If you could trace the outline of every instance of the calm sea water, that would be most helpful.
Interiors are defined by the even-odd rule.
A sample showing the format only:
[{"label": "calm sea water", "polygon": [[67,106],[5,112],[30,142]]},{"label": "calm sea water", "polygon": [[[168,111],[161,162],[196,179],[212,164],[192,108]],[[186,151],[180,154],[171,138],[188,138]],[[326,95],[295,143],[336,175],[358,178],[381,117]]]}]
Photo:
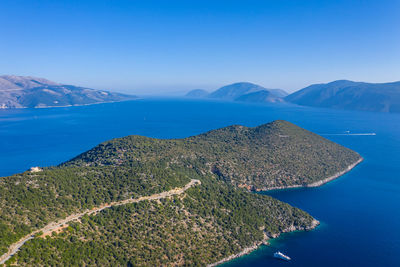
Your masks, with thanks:
[{"label": "calm sea water", "polygon": [[[225,266],[400,266],[400,115],[362,112],[339,111],[301,107],[289,105],[262,105],[168,99],[150,99],[136,101],[77,107],[42,109],[0,110],[0,177],[23,171],[32,166],[46,166],[58,164],[108,139],[134,134],[160,138],[179,138],[197,134],[208,130],[233,124],[253,126],[269,122],[276,119],[285,119],[319,134],[326,134],[327,138],[357,151],[364,157],[365,161],[345,176],[319,188],[276,191],[267,193],[306,211],[322,222],[321,226],[314,231],[286,234],[247,256],[230,262]],[[277,249],[289,255],[293,260],[288,263],[273,259],[272,255]],[[329,135],[344,133],[346,130],[355,133],[376,133],[376,136],[355,136]]]}]

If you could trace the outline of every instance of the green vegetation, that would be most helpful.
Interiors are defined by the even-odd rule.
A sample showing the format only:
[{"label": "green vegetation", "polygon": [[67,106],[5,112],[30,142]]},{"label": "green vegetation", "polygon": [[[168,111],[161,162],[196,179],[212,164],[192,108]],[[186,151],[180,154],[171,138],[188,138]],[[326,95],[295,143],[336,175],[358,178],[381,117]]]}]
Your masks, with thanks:
[{"label": "green vegetation", "polygon": [[222,179],[236,185],[247,185],[254,189],[266,189],[280,186],[305,185],[322,180],[335,174],[360,159],[360,155],[353,151],[285,121],[275,121],[271,123],[252,128],[237,125],[215,130],[196,136],[183,139],[171,140],[165,140],[155,139],[138,136],[130,136],[109,141],[104,143],[64,164],[64,166],[99,166],[121,164],[128,162],[163,162],[167,164],[176,164],[185,168],[192,168],[203,173],[212,172]]},{"label": "green vegetation", "polygon": [[6,252],[6,248],[21,237],[51,222],[76,212],[114,201],[153,194],[184,186],[192,179],[202,180],[202,185],[189,189],[185,194],[158,201],[148,201],[107,209],[96,215],[84,217],[81,223],[74,223],[62,233],[45,239],[36,238],[27,242],[11,260],[23,265],[146,265],[150,266],[167,265],[202,265],[215,262],[263,239],[265,235],[271,237],[285,231],[314,227],[312,217],[304,212],[267,196],[252,194],[238,188],[244,186],[253,189],[292,185],[303,185],[323,179],[345,168],[360,158],[358,154],[285,121],[277,121],[254,128],[231,126],[184,139],[163,140],[134,136],[115,139],[102,144],[57,167],[46,168],[40,172],[27,172],[0,179],[0,255]]},{"label": "green vegetation", "polygon": [[36,265],[40,264],[55,266],[75,265],[128,266],[150,266],[173,265],[202,266],[236,253],[258,241],[262,240],[264,231],[270,236],[277,234],[293,225],[298,229],[306,229],[311,225],[312,217],[302,211],[264,195],[250,194],[242,190],[236,190],[220,182],[216,183],[211,179],[205,179],[202,185],[190,189],[185,196],[162,200],[160,203],[154,202],[143,202],[121,206],[105,210],[98,215],[85,217],[81,223],[72,223],[70,228],[61,234],[46,239],[40,238],[34,239],[24,246],[14,259],[20,265]]},{"label": "green vegetation", "polygon": [[6,247],[32,231],[41,227],[58,218],[63,218],[70,214],[102,204],[129,198],[143,196],[165,191],[189,183],[192,170],[180,170],[173,167],[166,169],[164,165],[131,163],[125,166],[75,167],[57,167],[47,168],[40,172],[35,173],[27,172],[0,179],[0,254],[6,253]]}]

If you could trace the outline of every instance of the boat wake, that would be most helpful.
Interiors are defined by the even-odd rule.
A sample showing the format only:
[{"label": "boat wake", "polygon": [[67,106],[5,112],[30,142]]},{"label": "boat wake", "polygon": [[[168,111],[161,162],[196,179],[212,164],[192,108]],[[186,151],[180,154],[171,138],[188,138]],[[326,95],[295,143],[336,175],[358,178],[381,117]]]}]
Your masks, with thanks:
[{"label": "boat wake", "polygon": [[375,133],[340,133],[336,134],[319,134],[322,136],[374,136],[377,134]]}]

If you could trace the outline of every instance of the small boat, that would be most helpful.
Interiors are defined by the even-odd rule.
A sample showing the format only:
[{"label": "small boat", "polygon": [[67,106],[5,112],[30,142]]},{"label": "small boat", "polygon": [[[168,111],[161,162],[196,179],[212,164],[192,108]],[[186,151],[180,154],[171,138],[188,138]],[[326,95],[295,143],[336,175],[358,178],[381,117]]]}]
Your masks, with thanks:
[{"label": "small boat", "polygon": [[290,261],[291,259],[290,257],[284,254],[279,251],[278,251],[274,253],[274,257],[280,259],[287,261]]}]

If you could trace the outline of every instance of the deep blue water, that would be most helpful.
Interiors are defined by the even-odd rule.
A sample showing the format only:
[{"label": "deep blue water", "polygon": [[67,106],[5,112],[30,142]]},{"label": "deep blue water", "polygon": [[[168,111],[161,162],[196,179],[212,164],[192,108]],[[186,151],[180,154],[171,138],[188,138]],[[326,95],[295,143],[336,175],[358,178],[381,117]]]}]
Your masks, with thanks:
[{"label": "deep blue water", "polygon": [[[179,138],[197,134],[208,130],[233,124],[253,126],[269,122],[276,119],[285,119],[314,132],[321,134],[333,134],[342,133],[348,130],[355,133],[375,132],[377,136],[353,136],[325,135],[330,139],[357,151],[364,157],[365,161],[343,177],[319,188],[286,190],[267,193],[307,211],[321,222],[321,226],[314,231],[286,234],[271,243],[270,247],[265,246],[250,254],[225,265],[230,266],[400,266],[400,114],[392,114],[342,111],[301,107],[289,105],[262,105],[166,99],[149,99],[136,101],[77,107],[42,109],[0,110],[0,177],[23,171],[32,166],[46,166],[58,164],[108,139],[133,134],[162,138]],[[279,249],[294,259],[289,263],[279,261],[272,258],[272,253]]]}]

